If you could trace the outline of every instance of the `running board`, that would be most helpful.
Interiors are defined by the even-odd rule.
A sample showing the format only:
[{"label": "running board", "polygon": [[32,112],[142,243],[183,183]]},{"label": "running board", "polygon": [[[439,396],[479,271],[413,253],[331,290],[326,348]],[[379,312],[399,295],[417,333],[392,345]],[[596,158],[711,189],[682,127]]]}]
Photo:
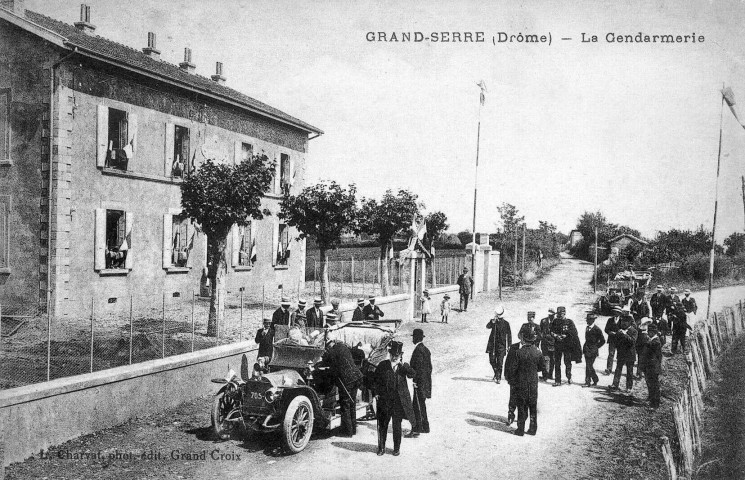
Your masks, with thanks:
[{"label": "running board", "polygon": [[[358,419],[365,416],[367,412],[367,408],[369,404],[368,402],[361,402],[363,401],[357,403],[356,408],[356,415]],[[333,415],[330,420],[328,428],[330,430],[341,426],[341,415]]]}]

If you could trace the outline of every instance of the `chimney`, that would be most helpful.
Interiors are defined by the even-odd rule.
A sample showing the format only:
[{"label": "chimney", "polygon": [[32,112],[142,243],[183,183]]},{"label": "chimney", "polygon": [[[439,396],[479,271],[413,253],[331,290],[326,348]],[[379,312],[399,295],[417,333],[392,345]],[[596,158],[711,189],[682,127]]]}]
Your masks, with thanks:
[{"label": "chimney", "polygon": [[148,32],[148,43],[147,47],[143,48],[143,52],[150,57],[156,60],[160,60],[160,51],[156,47],[156,34],[152,32]]},{"label": "chimney", "polygon": [[222,62],[216,62],[216,74],[211,76],[212,80],[219,84],[225,84],[226,80],[226,78],[223,74],[223,66]]},{"label": "chimney", "polygon": [[25,15],[25,9],[24,0],[2,0],[0,3],[0,7],[10,11],[16,15],[21,17]]},{"label": "chimney", "polygon": [[91,34],[91,35],[95,32],[96,26],[90,23],[90,6],[85,4],[81,4],[80,15],[80,21],[73,24],[78,29],[87,34]]},{"label": "chimney", "polygon": [[196,69],[196,65],[192,63],[192,50],[188,47],[184,49],[184,61],[179,64],[180,68],[188,73],[194,73],[195,69]]}]

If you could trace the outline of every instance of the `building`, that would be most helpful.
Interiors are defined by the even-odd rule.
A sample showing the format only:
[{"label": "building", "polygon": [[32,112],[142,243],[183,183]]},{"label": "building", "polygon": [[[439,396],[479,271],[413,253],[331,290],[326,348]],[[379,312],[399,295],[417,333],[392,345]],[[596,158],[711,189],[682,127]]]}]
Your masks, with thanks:
[{"label": "building", "polygon": [[610,251],[622,252],[632,244],[640,250],[645,248],[649,243],[630,234],[622,234],[613,238],[608,241],[608,247]]},{"label": "building", "polygon": [[206,261],[206,241],[180,213],[180,185],[184,173],[208,159],[229,163],[240,162],[247,154],[263,152],[278,163],[272,191],[262,201],[273,215],[233,232],[229,244],[227,290],[295,283],[304,277],[304,243],[295,240],[297,234],[276,218],[282,192],[302,188],[309,140],[323,133],[317,128],[226,86],[221,62],[210,79],[196,74],[190,48],[185,49],[184,61],[177,66],[162,59],[152,32],[141,52],[96,35],[89,6],[81,6],[81,19],[73,26],[25,9],[22,0],[0,1],[0,181],[0,303],[48,303],[59,314],[65,314],[85,300],[167,292],[199,290]]},{"label": "building", "polygon": [[580,231],[575,229],[570,232],[569,236],[568,245],[569,243],[569,248],[572,248],[576,246],[579,242],[583,240],[584,237]]}]

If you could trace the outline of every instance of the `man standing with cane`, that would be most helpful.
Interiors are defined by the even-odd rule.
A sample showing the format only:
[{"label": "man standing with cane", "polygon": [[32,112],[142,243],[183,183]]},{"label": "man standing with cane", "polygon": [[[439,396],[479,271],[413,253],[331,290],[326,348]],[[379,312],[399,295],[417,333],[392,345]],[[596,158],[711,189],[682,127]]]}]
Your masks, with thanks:
[{"label": "man standing with cane", "polygon": [[422,343],[425,336],[422,329],[416,328],[413,332],[413,341],[415,348],[412,354],[410,362],[411,367],[416,371],[413,381],[414,387],[413,410],[415,422],[411,424],[417,426],[405,437],[410,438],[418,437],[420,433],[429,433],[430,431],[426,405],[426,400],[431,398],[431,376],[432,370],[431,355],[429,349]]},{"label": "man standing with cane", "polygon": [[469,271],[467,267],[463,267],[463,273],[457,278],[457,285],[459,286],[460,300],[460,309],[462,312],[466,312],[468,307],[468,300],[471,295],[474,284],[474,281],[471,275],[468,273]]}]

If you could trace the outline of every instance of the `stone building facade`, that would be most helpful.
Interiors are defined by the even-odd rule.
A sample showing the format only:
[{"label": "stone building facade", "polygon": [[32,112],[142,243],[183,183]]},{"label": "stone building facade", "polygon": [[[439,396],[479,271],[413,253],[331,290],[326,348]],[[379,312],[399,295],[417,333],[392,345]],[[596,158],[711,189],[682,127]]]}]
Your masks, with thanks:
[{"label": "stone building facade", "polygon": [[3,0],[0,6],[0,170],[0,303],[48,304],[62,316],[86,299],[136,296],[147,293],[200,291],[206,264],[206,238],[180,215],[180,184],[185,173],[208,159],[233,165],[252,153],[264,153],[278,164],[273,186],[261,203],[272,215],[232,232],[229,242],[227,287],[252,289],[267,285],[294,285],[304,277],[304,243],[296,240],[297,233],[281,224],[277,216],[282,193],[302,189],[309,140],[323,133],[319,129],[225,86],[221,63],[211,79],[195,74],[190,50],[186,48],[184,62],[177,66],[160,59],[153,33],[149,35],[147,47],[140,52],[95,35],[88,7],[82,5],[80,22],[70,25],[25,9],[22,0]]}]

